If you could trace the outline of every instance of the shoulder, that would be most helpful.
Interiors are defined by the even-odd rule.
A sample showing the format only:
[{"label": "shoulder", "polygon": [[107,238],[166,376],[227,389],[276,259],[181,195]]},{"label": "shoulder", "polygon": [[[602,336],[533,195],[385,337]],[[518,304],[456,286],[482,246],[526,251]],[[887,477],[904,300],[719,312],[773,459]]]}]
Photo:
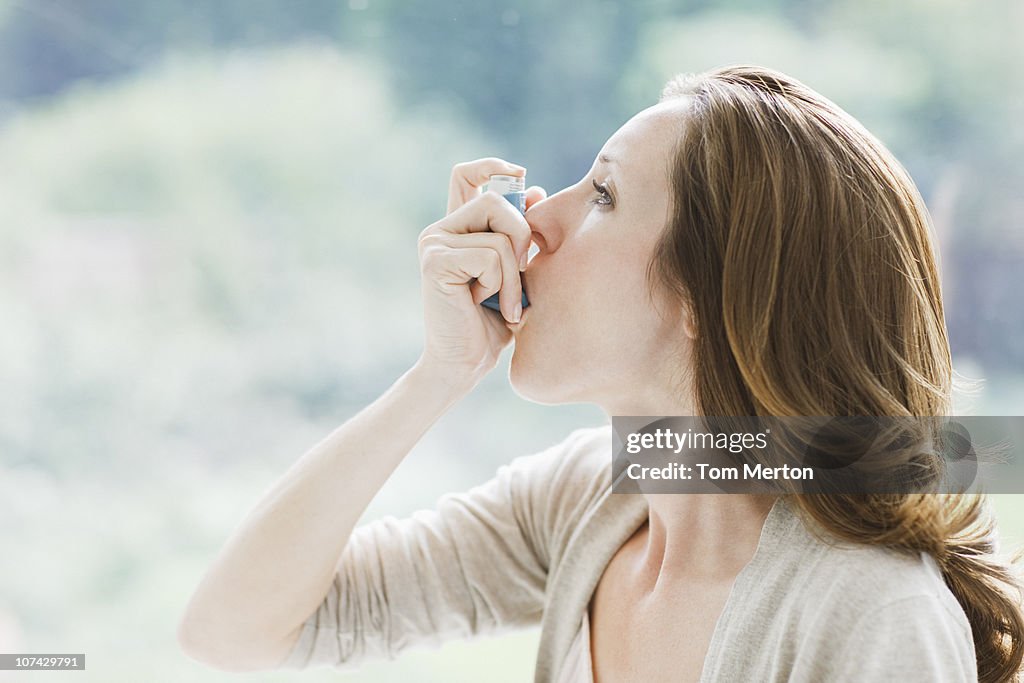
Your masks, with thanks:
[{"label": "shoulder", "polygon": [[793,612],[803,636],[803,660],[817,661],[837,671],[863,671],[876,666],[880,672],[906,671],[911,677],[903,680],[921,680],[926,671],[962,672],[966,678],[939,678],[933,680],[969,680],[975,671],[973,636],[966,614],[944,580],[937,564],[930,555],[831,540],[805,525],[802,531],[811,550],[803,559],[805,571],[800,571],[796,590],[791,592]]},{"label": "shoulder", "polygon": [[831,571],[835,580],[830,587],[832,598],[823,600],[816,619],[803,660],[805,666],[821,667],[822,680],[846,680],[854,676],[864,680],[941,681],[977,681],[977,663],[970,623],[955,597],[945,584],[933,559],[923,554],[908,554],[881,548],[840,549],[830,550],[819,574],[818,588],[809,590],[810,595],[822,591],[821,580]]},{"label": "shoulder", "polygon": [[946,585],[939,568],[933,558],[925,553],[900,551],[888,548],[823,539],[809,529],[804,530],[818,546],[813,576],[809,577],[809,585],[815,588],[809,594],[830,597],[821,605],[830,605],[832,611],[841,611],[850,619],[876,612],[913,611],[918,609],[939,614],[944,620],[970,634],[970,627],[966,616],[955,597]]}]

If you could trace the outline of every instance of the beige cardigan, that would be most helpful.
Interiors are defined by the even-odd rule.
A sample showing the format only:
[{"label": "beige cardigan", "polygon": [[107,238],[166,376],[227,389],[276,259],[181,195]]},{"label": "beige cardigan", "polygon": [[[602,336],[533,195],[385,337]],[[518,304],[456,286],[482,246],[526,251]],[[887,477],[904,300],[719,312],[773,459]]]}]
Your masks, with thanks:
[{"label": "beige cardigan", "polygon": [[[368,658],[392,658],[409,646],[538,625],[542,627],[534,681],[591,683],[589,640],[581,630],[590,598],[609,559],[647,518],[647,500],[640,494],[610,494],[612,441],[611,426],[575,431],[562,442],[538,454],[521,457],[500,468],[493,479],[467,492],[442,496],[435,510],[422,511],[402,520],[389,517],[358,527],[347,545],[331,588],[319,608],[307,619],[299,639],[281,668],[292,669],[326,665],[348,668]],[[754,558],[738,576],[715,628],[700,681],[976,681],[975,656],[968,619],[930,558],[869,547],[825,543],[809,532],[785,500],[779,499],[767,517]]]}]

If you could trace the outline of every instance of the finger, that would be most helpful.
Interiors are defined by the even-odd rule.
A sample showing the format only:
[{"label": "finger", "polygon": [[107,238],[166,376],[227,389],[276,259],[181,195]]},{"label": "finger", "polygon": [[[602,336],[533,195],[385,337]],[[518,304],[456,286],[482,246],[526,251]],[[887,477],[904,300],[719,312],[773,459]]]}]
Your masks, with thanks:
[{"label": "finger", "polygon": [[512,244],[517,263],[529,249],[532,230],[522,214],[510,203],[497,193],[483,193],[445,217],[424,229],[421,234],[421,239],[426,235],[443,233],[454,234],[464,234],[472,232],[485,232],[489,231],[506,235]]},{"label": "finger", "polygon": [[507,262],[510,267],[515,265],[515,255],[511,242],[506,235],[492,232],[476,232],[463,234],[440,233],[426,236],[421,242],[421,246],[442,245],[453,249],[464,248],[489,248],[495,250],[503,262]]},{"label": "finger", "polygon": [[525,192],[525,201],[526,209],[529,210],[534,204],[547,198],[547,193],[545,189],[539,186],[530,186]]},{"label": "finger", "polygon": [[522,285],[519,273],[519,263],[515,256],[511,242],[506,235],[490,232],[485,233],[443,234],[426,237],[427,243],[435,242],[454,249],[481,248],[490,248],[497,252],[500,263],[501,278],[497,287],[489,287],[490,281],[485,282],[478,286],[471,287],[475,303],[479,303],[497,291],[499,295],[499,307],[503,317],[511,322],[516,322],[522,310]]},{"label": "finger", "polygon": [[[502,259],[494,249],[485,248],[455,248],[453,252],[471,252],[463,272],[475,272],[475,282],[471,283],[470,288],[473,303],[479,306],[483,301],[495,293],[499,293],[499,307],[503,318],[509,322],[518,322],[520,313],[515,310],[517,301],[513,300],[509,292],[520,287],[518,280],[518,271],[515,267],[508,269],[505,265],[508,261]],[[460,254],[454,258],[461,258]]]},{"label": "finger", "polygon": [[[429,236],[422,244],[422,267],[424,275],[448,291],[469,284],[472,302],[478,305],[493,294],[498,293],[502,317],[511,322],[518,322],[516,306],[521,300],[521,284],[508,240],[500,235],[482,234],[467,235],[441,235]],[[469,246],[478,243],[485,246]]]},{"label": "finger", "polygon": [[524,167],[511,163],[496,157],[487,157],[473,161],[456,164],[452,170],[450,181],[447,210],[448,215],[479,195],[483,185],[487,183],[491,175],[500,174],[523,177],[527,171]]}]

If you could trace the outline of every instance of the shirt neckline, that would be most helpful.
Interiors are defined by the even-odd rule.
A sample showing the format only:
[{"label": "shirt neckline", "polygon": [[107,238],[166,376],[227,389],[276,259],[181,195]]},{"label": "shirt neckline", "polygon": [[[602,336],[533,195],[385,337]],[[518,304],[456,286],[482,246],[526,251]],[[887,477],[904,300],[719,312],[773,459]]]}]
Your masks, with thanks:
[{"label": "shirt neckline", "polygon": [[[751,560],[738,573],[716,622],[708,648],[703,661],[699,683],[708,683],[727,640],[727,633],[734,609],[752,589],[761,568],[777,555],[780,549],[787,547],[791,536],[801,523],[784,497],[778,497],[771,507],[760,532],[758,542]],[[642,500],[645,514],[641,516],[638,523],[627,525],[629,531],[615,543],[583,605],[580,620],[580,628],[586,631],[581,635],[582,653],[586,660],[587,683],[594,683],[592,643],[590,637],[589,606],[604,569],[621,546],[648,518],[646,501]],[[602,503],[599,512],[606,512],[616,507],[607,497]],[[642,498],[642,494],[611,494],[607,494],[613,500],[619,497]]]},{"label": "shirt neckline", "polygon": [[784,552],[792,550],[793,541],[802,527],[802,522],[792,509],[791,504],[785,497],[779,497],[773,504],[764,522],[755,551],[750,561],[740,570],[730,590],[724,606],[717,619],[703,663],[699,683],[708,683],[714,680],[713,676],[729,638],[728,633],[730,629],[733,614],[737,608],[752,591],[763,568]]}]

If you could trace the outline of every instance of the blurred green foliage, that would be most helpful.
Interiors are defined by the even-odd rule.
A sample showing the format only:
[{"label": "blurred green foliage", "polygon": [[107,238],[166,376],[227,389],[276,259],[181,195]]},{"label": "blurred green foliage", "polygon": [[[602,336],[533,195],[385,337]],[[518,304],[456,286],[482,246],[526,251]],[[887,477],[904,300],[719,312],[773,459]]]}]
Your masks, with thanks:
[{"label": "blurred green foliage", "polygon": [[[86,651],[90,669],[73,680],[215,681],[224,677],[184,659],[174,641],[175,620],[212,555],[264,490],[299,454],[382,391],[417,357],[421,335],[415,236],[443,213],[449,168],[460,160],[495,154],[530,167],[530,180],[555,190],[584,174],[603,141],[634,112],[652,103],[669,75],[743,61],[764,63],[803,79],[857,116],[896,152],[920,185],[934,215],[942,255],[947,313],[958,368],[990,381],[972,405],[976,414],[1020,414],[1024,401],[1024,320],[1018,294],[1024,258],[1022,140],[1021,4],[1004,1],[969,6],[952,0],[899,2],[589,2],[574,8],[534,0],[518,3],[327,1],[0,1],[0,431],[0,535],[9,551],[0,556],[0,651]],[[602,418],[592,406],[532,406],[511,394],[500,367],[424,439],[375,500],[366,517],[407,513],[488,477],[499,464]],[[536,632],[370,665],[350,681],[513,681],[531,677]],[[1008,544],[1024,541],[1024,496],[999,496],[995,501]],[[327,670],[301,679],[335,679]]]}]

